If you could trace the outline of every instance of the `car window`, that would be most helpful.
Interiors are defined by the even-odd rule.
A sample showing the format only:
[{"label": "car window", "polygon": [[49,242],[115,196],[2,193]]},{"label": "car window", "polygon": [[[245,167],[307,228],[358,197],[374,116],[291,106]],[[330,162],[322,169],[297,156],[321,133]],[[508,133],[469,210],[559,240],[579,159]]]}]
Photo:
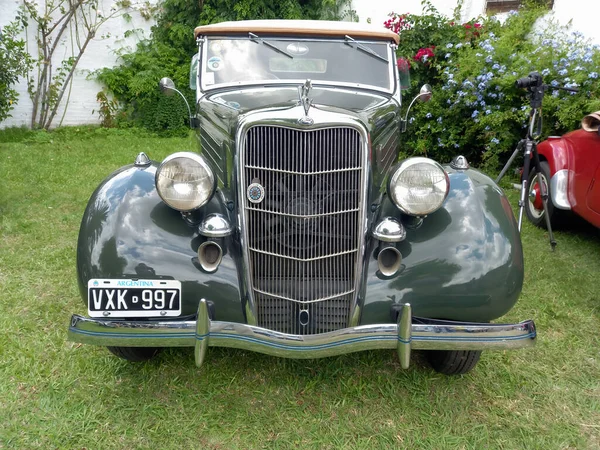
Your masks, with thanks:
[{"label": "car window", "polygon": [[204,90],[226,85],[252,83],[274,83],[294,81],[301,82],[310,78],[313,82],[344,83],[369,86],[388,91],[392,91],[393,59],[387,43],[379,43],[356,41],[349,43],[338,40],[309,40],[295,41],[287,39],[261,39],[240,38],[234,39],[214,38],[208,40],[203,55],[201,77],[201,83]]}]

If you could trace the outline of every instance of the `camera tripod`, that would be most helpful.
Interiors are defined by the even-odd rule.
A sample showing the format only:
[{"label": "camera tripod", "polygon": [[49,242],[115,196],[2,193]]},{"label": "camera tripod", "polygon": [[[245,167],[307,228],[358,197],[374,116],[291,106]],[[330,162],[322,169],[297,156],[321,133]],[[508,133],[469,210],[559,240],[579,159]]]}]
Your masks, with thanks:
[{"label": "camera tripod", "polygon": [[[530,169],[532,162],[539,177],[539,185],[546,225],[548,231],[551,248],[553,251],[557,243],[554,238],[547,206],[549,195],[549,180],[543,180],[539,175],[543,173],[541,169],[539,156],[537,150],[537,140],[541,134],[542,126],[541,110],[544,93],[550,86],[543,84],[542,76],[536,72],[532,72],[526,77],[516,80],[516,87],[527,89],[531,107],[529,119],[529,124],[525,138],[520,140],[515,150],[500,173],[495,181],[498,183],[505,174],[518,154],[523,151],[524,163],[519,203],[519,209],[518,230],[521,231],[523,211],[529,190],[529,183]],[[556,86],[551,89],[561,89],[577,93],[577,89]]]}]

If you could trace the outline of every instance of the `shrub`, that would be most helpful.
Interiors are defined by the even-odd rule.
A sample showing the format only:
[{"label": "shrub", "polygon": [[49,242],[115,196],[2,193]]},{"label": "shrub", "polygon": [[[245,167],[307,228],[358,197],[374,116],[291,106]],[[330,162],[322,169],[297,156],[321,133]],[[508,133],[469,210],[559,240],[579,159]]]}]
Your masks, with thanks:
[{"label": "shrub", "polygon": [[392,13],[385,26],[401,34],[401,41],[398,51],[399,64],[410,62],[412,81],[411,88],[405,98],[411,99],[424,82],[431,84],[435,93],[430,103],[415,108],[408,133],[404,134],[402,151],[405,155],[434,153],[436,159],[447,160],[462,152],[472,163],[494,170],[511,155],[516,144],[524,135],[530,110],[526,91],[515,88],[515,81],[533,71],[539,71],[551,87],[563,83],[570,86],[583,88],[576,94],[550,89],[544,100],[544,126],[542,135],[559,134],[576,127],[581,118],[590,111],[600,109],[598,73],[594,71],[600,59],[599,51],[581,36],[555,24],[541,31],[535,31],[537,21],[547,10],[540,7],[532,6],[511,12],[503,23],[493,18],[481,18],[465,23],[459,23],[457,13],[453,19],[443,16],[428,2],[424,2],[424,14],[416,15]]},{"label": "shrub", "polygon": [[18,93],[13,87],[20,77],[25,76],[31,64],[31,58],[27,52],[24,40],[17,38],[23,29],[22,23],[23,17],[18,18],[0,30],[0,66],[3,70],[0,70],[0,122],[9,117],[11,117],[10,112],[14,107],[18,99]]}]

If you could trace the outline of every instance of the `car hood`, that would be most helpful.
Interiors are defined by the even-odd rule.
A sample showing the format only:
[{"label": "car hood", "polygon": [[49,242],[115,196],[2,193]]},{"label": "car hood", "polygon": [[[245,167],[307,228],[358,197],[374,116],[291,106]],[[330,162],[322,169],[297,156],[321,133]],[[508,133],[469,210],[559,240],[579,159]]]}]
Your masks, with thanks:
[{"label": "car hood", "polygon": [[[217,105],[221,105],[238,113],[243,114],[268,107],[273,108],[291,107],[299,103],[299,86],[273,86],[269,87],[261,86],[261,87],[222,91],[204,96],[199,102],[200,109],[210,103]],[[374,109],[390,101],[390,96],[368,91],[347,88],[325,87],[313,87],[309,94],[312,104],[336,108],[357,113]]]}]

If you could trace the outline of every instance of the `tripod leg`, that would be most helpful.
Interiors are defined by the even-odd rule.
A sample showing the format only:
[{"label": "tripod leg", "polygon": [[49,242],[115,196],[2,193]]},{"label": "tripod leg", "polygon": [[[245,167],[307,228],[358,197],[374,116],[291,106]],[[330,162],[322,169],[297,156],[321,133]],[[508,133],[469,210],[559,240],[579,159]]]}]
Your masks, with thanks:
[{"label": "tripod leg", "polygon": [[[525,146],[524,160],[524,164],[520,197],[519,204],[519,210],[518,229],[520,233],[522,224],[523,211],[525,203],[528,190],[529,182],[529,177],[531,158],[531,153],[533,145],[533,141],[527,139],[524,144]],[[522,147],[523,140],[519,143]]]},{"label": "tripod leg", "polygon": [[554,238],[547,206],[547,202],[549,197],[548,192],[548,188],[547,183],[551,180],[546,180],[546,183],[541,182],[541,177],[540,179],[542,173],[539,158],[537,151],[537,146],[533,143],[533,149],[532,154],[536,171],[540,180],[539,184],[540,188],[543,207],[546,224],[549,235],[549,240],[553,251],[557,243]]},{"label": "tripod leg", "polygon": [[503,177],[508,170],[514,160],[519,153],[522,149],[523,145],[523,140],[521,140],[517,145],[515,150],[505,165],[496,179],[495,182],[498,183]]}]

